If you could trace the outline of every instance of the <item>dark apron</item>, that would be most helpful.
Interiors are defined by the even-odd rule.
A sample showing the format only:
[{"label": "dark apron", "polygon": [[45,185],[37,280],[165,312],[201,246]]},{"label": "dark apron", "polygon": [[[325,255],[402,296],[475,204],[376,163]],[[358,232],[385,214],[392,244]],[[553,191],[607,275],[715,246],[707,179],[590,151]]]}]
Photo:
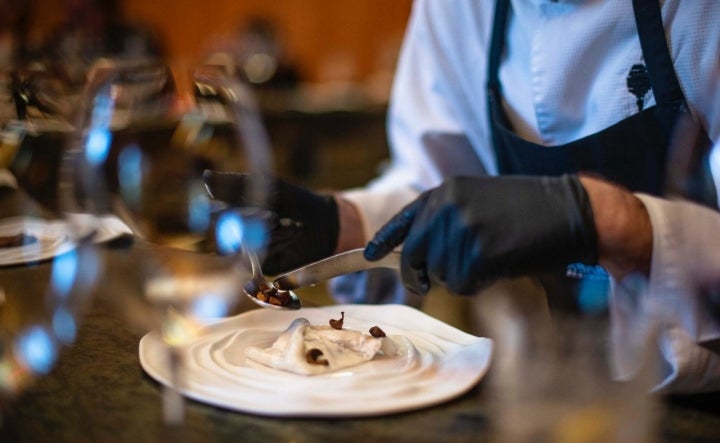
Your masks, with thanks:
[{"label": "dark apron", "polygon": [[[488,103],[494,147],[500,174],[542,175],[553,176],[584,171],[596,173],[631,190],[656,195],[677,194],[713,207],[718,203],[707,160],[712,144],[707,134],[691,117],[673,67],[665,37],[658,0],[633,0],[634,13],[643,55],[656,104],[599,132],[563,145],[549,147],[530,142],[515,135],[510,122],[502,107],[501,96],[502,89],[498,75],[501,58],[504,49],[509,0],[497,0],[488,67]],[[588,294],[580,294],[580,285],[587,291],[589,277],[592,291],[606,294],[608,277],[598,268],[575,265],[572,277],[542,279],[552,305],[578,309],[578,298]],[[681,149],[672,149],[673,130],[682,126],[684,140],[692,139],[693,145],[684,144]],[[677,165],[684,165],[680,172]],[[670,164],[677,166],[668,170]]]}]

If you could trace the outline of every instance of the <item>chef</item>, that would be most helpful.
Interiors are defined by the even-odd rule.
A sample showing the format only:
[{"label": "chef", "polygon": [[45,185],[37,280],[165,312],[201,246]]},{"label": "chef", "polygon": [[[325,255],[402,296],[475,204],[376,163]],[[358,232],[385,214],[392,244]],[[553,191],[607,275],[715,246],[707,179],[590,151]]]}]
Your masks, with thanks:
[{"label": "chef", "polygon": [[[384,174],[363,188],[324,196],[280,182],[275,183],[274,208],[280,216],[298,220],[304,226],[294,240],[282,236],[281,248],[271,247],[265,264],[277,272],[347,249],[367,244],[366,257],[377,260],[394,247],[403,245],[402,276],[406,288],[422,294],[438,282],[459,293],[473,294],[497,278],[553,273],[579,262],[574,269],[593,270],[598,262],[611,274],[610,313],[613,329],[620,336],[636,314],[628,300],[644,299],[666,318],[657,342],[666,362],[658,389],[693,391],[720,387],[720,357],[705,345],[720,337],[720,322],[712,317],[708,296],[720,279],[720,268],[712,239],[720,226],[716,188],[720,174],[720,27],[720,3],[646,0],[520,0],[476,1],[416,0],[398,65],[388,120],[393,163]],[[218,198],[232,200],[233,190],[242,185],[242,177],[208,174],[208,183]],[[688,201],[670,201],[661,197],[669,191],[683,195]]]}]

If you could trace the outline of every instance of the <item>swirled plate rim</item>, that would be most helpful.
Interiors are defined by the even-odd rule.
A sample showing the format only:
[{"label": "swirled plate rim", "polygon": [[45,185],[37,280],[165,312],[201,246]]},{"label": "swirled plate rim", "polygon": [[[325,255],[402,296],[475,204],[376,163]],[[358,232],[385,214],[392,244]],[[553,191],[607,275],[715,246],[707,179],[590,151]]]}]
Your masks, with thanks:
[{"label": "swirled plate rim", "polygon": [[[210,324],[198,338],[181,348],[184,362],[180,391],[189,399],[249,414],[282,417],[358,417],[383,415],[410,411],[440,404],[458,397],[472,389],[484,376],[489,368],[493,347],[491,339],[470,335],[414,308],[402,305],[335,305],[292,311],[283,311],[256,309]],[[403,335],[410,340],[421,355],[425,368],[407,379],[401,373],[361,372],[357,377],[352,371],[311,376],[241,365],[236,379],[227,376],[226,362],[217,362],[217,347],[231,335],[243,332],[265,334],[272,331],[279,335],[296,318],[305,317],[313,324],[326,324],[330,318],[338,318],[341,311],[345,313],[346,328],[367,331],[370,326],[379,326],[391,335]],[[166,364],[167,349],[159,333],[155,331],[145,335],[139,342],[139,360],[144,371],[161,384],[170,387],[171,373]],[[253,383],[265,377],[272,383]],[[356,376],[359,383],[351,383]],[[392,365],[385,368],[397,369]]]}]

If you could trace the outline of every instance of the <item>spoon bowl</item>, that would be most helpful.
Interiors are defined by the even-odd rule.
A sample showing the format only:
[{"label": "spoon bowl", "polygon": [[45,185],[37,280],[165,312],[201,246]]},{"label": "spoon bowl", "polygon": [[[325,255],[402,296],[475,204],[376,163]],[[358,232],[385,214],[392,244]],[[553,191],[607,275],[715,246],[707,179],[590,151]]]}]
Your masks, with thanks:
[{"label": "spoon bowl", "polygon": [[245,255],[250,263],[252,274],[251,279],[243,286],[243,292],[255,303],[261,307],[282,310],[298,310],[302,308],[302,303],[297,295],[291,290],[285,290],[279,289],[271,282],[265,279],[263,275],[258,257],[253,251],[246,251]]}]

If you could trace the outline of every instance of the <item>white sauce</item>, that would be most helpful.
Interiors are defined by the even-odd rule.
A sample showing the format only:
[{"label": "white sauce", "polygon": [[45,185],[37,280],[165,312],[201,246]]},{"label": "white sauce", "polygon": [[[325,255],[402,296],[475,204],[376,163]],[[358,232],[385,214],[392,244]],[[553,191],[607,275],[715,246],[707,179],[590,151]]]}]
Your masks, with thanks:
[{"label": "white sauce", "polygon": [[[394,355],[397,351],[397,345],[388,337],[377,338],[357,331],[345,329],[338,330],[328,326],[313,326],[306,318],[298,318],[283,332],[269,348],[250,347],[245,350],[246,358],[266,366],[303,375],[316,375],[334,371],[358,365],[371,360],[378,355]],[[307,353],[312,349],[316,349],[323,353],[316,359],[320,361],[327,361],[327,365],[308,362]]]}]

